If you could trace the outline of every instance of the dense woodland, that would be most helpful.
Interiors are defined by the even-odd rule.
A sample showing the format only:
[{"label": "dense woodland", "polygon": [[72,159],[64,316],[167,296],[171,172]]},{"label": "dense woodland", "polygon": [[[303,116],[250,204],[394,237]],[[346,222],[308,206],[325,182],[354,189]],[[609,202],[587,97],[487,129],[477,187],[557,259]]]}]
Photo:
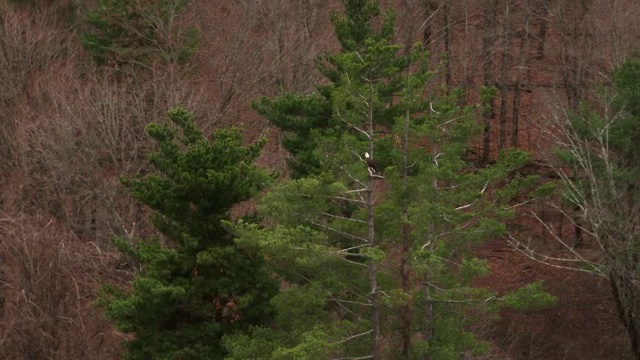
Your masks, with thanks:
[{"label": "dense woodland", "polygon": [[226,0],[0,0],[0,358],[12,359],[640,359],[640,147],[640,2],[633,0]]}]

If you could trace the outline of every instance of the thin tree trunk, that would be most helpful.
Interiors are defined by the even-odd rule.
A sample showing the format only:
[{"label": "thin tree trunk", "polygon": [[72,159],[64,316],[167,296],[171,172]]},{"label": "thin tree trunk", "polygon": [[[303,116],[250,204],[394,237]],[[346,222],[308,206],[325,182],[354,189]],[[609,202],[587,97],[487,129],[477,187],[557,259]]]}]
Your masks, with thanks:
[{"label": "thin tree trunk", "polygon": [[433,42],[433,13],[437,8],[437,4],[436,6],[435,0],[424,0],[424,6],[425,18],[426,20],[424,25],[423,36],[423,42],[424,48],[428,51],[432,51],[431,46]]},{"label": "thin tree trunk", "polygon": [[548,23],[547,15],[549,10],[548,9],[548,0],[542,0],[537,8],[536,6],[536,11],[539,15],[540,20],[538,34],[537,38],[538,42],[537,55],[535,56],[539,59],[543,59],[544,57],[545,43],[547,31]]},{"label": "thin tree trunk", "polygon": [[[433,302],[431,301],[430,286],[426,280],[424,286],[423,292],[425,299],[425,304],[424,309],[425,313],[424,318],[424,341],[431,341],[434,335],[433,316]],[[425,355],[424,359],[428,360],[428,355]]]},{"label": "thin tree trunk", "polygon": [[630,341],[632,351],[636,360],[640,360],[640,300],[636,291],[633,290],[634,285],[631,278],[619,273],[619,271],[614,269],[609,276],[611,286],[619,316],[627,331]]},{"label": "thin tree trunk", "polygon": [[[422,290],[425,303],[424,304],[423,331],[423,340],[426,342],[432,341],[434,334],[433,317],[433,303],[431,300],[431,287],[427,273],[422,280]],[[434,141],[431,145],[431,158],[437,170],[438,164],[436,160],[438,153],[438,144]],[[429,223],[429,237],[433,235],[435,228],[433,223]],[[438,190],[437,177],[432,184],[434,192]],[[422,359],[429,360],[429,355],[425,354]],[[433,112],[430,112],[430,116],[433,116]],[[425,250],[432,250],[428,248]]]},{"label": "thin tree trunk", "polygon": [[513,101],[512,118],[511,146],[513,148],[518,148],[519,144],[519,118],[521,102],[521,92],[522,94],[521,83],[522,79],[520,74],[518,74],[518,78],[516,80],[516,87],[514,93]]},{"label": "thin tree trunk", "polygon": [[[377,264],[373,262],[368,266],[369,274],[370,300],[371,306],[371,319],[373,328],[372,337],[372,360],[381,360],[380,347],[380,316],[378,296],[377,285]],[[373,201],[373,188],[372,190],[373,180],[370,176],[368,182],[369,188],[367,194],[368,226],[368,231],[369,245],[371,248],[375,247],[374,214]]]},{"label": "thin tree trunk", "polygon": [[583,237],[582,229],[583,223],[582,219],[583,215],[581,210],[579,206],[575,205],[572,210],[573,210],[574,235],[575,237],[573,248],[575,249],[580,247],[582,243]]},{"label": "thin tree trunk", "polygon": [[[497,10],[498,0],[490,0],[485,13],[483,42],[482,51],[484,85],[487,87],[492,87],[495,85],[494,72],[494,66],[492,54],[492,46],[494,42],[495,21]],[[484,132],[482,162],[485,163],[489,160],[490,154],[491,138],[490,140],[491,123],[495,118],[495,111],[493,98],[483,111]]]},{"label": "thin tree trunk", "polygon": [[469,102],[470,94],[475,84],[474,78],[476,73],[475,66],[471,60],[474,57],[469,54],[474,53],[470,39],[475,31],[472,28],[472,22],[470,18],[469,11],[470,3],[466,1],[461,4],[462,8],[461,13],[463,14],[464,22],[464,32],[459,34],[460,38],[459,42],[462,48],[458,51],[461,58],[458,65],[461,70],[458,76],[458,85],[464,92],[464,96],[460,98],[458,103],[459,107],[464,108]]},{"label": "thin tree trunk", "polygon": [[[426,274],[423,283],[423,294],[425,303],[424,304],[423,333],[423,338],[427,343],[433,339],[435,332],[433,322],[434,315],[433,312],[433,303],[431,300],[430,282]],[[435,142],[431,147],[432,161],[437,165],[436,159],[438,148]],[[429,226],[429,232],[430,236],[434,233],[435,229],[432,222]],[[437,191],[437,179],[435,179],[432,185],[435,191]],[[425,360],[429,360],[429,355],[425,354],[423,358]]]},{"label": "thin tree trunk", "polygon": [[[377,284],[377,264],[373,261],[368,265],[371,309],[371,320],[373,329],[372,334],[372,360],[381,360],[381,355],[380,344],[381,340],[380,331],[380,314]],[[368,179],[367,200],[368,222],[368,244],[370,248],[376,247],[374,220],[374,208],[373,191],[374,179],[370,175]],[[373,142],[374,136],[373,109],[373,84],[370,80],[369,85],[369,117],[368,122],[369,127],[368,131],[369,139],[369,149],[372,159],[374,155],[374,146]]]},{"label": "thin tree trunk", "polygon": [[[408,200],[405,195],[403,199],[402,214],[403,221],[402,228],[401,269],[401,282],[403,293],[408,294],[411,292],[410,283],[409,250],[410,252],[410,231],[408,223]],[[411,305],[407,303],[403,305],[401,312],[402,332],[402,359],[409,359],[411,341]],[[403,190],[407,190],[408,167],[409,169],[408,156],[408,138],[410,115],[408,109],[406,112],[403,136],[403,171],[402,178]]]},{"label": "thin tree trunk", "polygon": [[445,52],[446,59],[445,66],[445,79],[447,87],[447,93],[449,92],[452,86],[452,76],[451,63],[452,59],[451,52],[451,39],[449,14],[450,8],[449,0],[445,0],[443,4],[443,15],[444,13],[443,22],[444,22],[443,27],[444,36]]},{"label": "thin tree trunk", "polygon": [[519,117],[521,105],[522,85],[524,74],[527,70],[530,60],[530,58],[528,50],[531,36],[529,31],[531,8],[530,0],[528,0],[526,4],[525,15],[525,23],[521,41],[519,53],[520,65],[517,70],[515,87],[513,99],[512,116],[511,147],[518,148],[519,144]]},{"label": "thin tree trunk", "polygon": [[503,42],[502,56],[501,73],[501,78],[499,87],[500,91],[500,124],[498,150],[500,151],[504,149],[506,145],[507,131],[507,114],[508,80],[508,71],[510,66],[509,55],[509,49],[510,38],[509,27],[511,4],[511,0],[507,0],[505,4],[505,8],[503,22],[502,40]]},{"label": "thin tree trunk", "polygon": [[[566,24],[563,30],[562,46],[561,51],[563,64],[562,73],[569,108],[574,111],[578,109],[580,104],[584,99],[585,88],[588,88],[587,80],[588,76],[591,71],[590,67],[594,60],[594,42],[593,29],[587,24],[581,21],[579,22]],[[591,15],[591,8],[592,0],[585,0],[580,2],[580,6],[571,7],[570,9],[565,10],[565,14],[571,13],[574,18],[585,19]]]}]

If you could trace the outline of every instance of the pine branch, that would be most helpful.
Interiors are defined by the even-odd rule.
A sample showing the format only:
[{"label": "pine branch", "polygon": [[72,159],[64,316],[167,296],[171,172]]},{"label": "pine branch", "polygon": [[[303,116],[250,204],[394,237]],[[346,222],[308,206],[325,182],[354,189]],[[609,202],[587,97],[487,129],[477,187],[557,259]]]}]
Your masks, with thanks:
[{"label": "pine branch", "polygon": [[357,223],[360,223],[367,224],[367,222],[359,219],[349,218],[341,216],[339,216],[327,213],[322,213],[322,215],[332,218],[340,220],[349,221]]},{"label": "pine branch", "polygon": [[343,236],[361,241],[364,243],[368,243],[368,240],[364,238],[355,235],[339,230],[332,227],[321,224],[309,219],[305,219],[305,220],[314,225],[322,229],[330,231]]}]

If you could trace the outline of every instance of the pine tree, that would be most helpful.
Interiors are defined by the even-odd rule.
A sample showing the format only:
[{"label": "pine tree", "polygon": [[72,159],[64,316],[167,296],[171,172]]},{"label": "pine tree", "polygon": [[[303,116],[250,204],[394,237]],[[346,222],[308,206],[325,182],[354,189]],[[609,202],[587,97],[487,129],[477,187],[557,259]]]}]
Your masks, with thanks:
[{"label": "pine tree", "polygon": [[376,218],[378,241],[388,254],[397,253],[397,258],[390,258],[385,267],[396,274],[385,299],[388,310],[387,326],[399,330],[387,332],[388,341],[395,345],[404,358],[456,359],[464,353],[481,353],[487,347],[468,331],[470,308],[475,313],[492,311],[500,304],[511,307],[522,305],[527,296],[530,306],[550,305],[554,299],[543,292],[538,283],[500,298],[486,290],[471,286],[475,278],[488,272],[487,263],[473,256],[473,250],[487,239],[506,233],[506,223],[513,215],[510,209],[515,196],[535,184],[536,178],[520,178],[515,171],[526,163],[528,155],[515,151],[503,153],[494,165],[480,167],[466,158],[469,146],[482,132],[477,120],[480,114],[476,106],[459,107],[462,91],[437,85],[439,69],[428,71],[427,54],[418,47],[413,51],[412,67],[417,70],[406,75],[404,88],[395,105],[406,112],[390,133],[399,140],[392,146],[397,165],[386,170],[386,200],[376,207]]},{"label": "pine tree", "polygon": [[[407,65],[407,59],[397,53],[400,47],[390,42],[393,32],[393,14],[389,12],[382,14],[374,1],[345,1],[346,16],[332,18],[336,34],[343,48],[338,54],[324,54],[318,60],[320,70],[332,84],[318,87],[318,94],[309,95],[285,94],[275,99],[262,99],[255,107],[278,127],[288,132],[282,144],[295,156],[291,165],[293,181],[276,188],[267,197],[263,211],[281,224],[290,223],[296,230],[317,239],[311,246],[312,257],[307,264],[329,265],[333,271],[313,271],[285,280],[296,283],[300,288],[282,293],[281,298],[320,291],[328,294],[330,300],[323,300],[321,308],[327,315],[308,325],[288,334],[290,346],[284,353],[296,354],[297,358],[323,358],[338,354],[359,355],[369,353],[373,359],[381,359],[380,308],[378,286],[378,251],[375,244],[374,203],[374,183],[380,176],[368,172],[363,156],[366,151],[372,157],[377,139],[375,132],[379,126],[393,124],[395,107],[387,107],[401,85],[399,74]],[[307,242],[284,235],[267,235],[269,230],[249,235],[255,238],[266,237],[276,242],[288,239]],[[373,18],[383,15],[380,30],[374,31]],[[329,308],[339,306],[348,313],[337,316]],[[309,348],[315,348],[313,357],[305,357]],[[239,350],[234,339],[228,345]],[[289,232],[289,227],[274,230]],[[381,156],[381,166],[388,162]],[[298,258],[306,258],[308,254],[299,254]],[[287,314],[291,310],[278,308]],[[292,334],[297,334],[295,340],[290,339]]]},{"label": "pine tree", "polygon": [[[349,69],[354,63],[352,58],[369,50],[373,42],[389,45],[392,41],[395,21],[394,13],[390,11],[382,12],[376,2],[371,0],[344,0],[345,16],[332,15],[332,21],[336,37],[342,47],[338,53],[323,54],[316,59],[317,68],[325,77],[329,85],[318,85],[316,94],[302,94],[286,92],[274,98],[263,97],[253,105],[255,109],[283,132],[282,147],[293,155],[289,162],[290,177],[295,179],[308,175],[318,175],[323,172],[322,161],[315,152],[317,145],[316,138],[330,136],[349,129],[349,125],[334,116],[335,91],[345,84],[362,83],[362,78],[366,76],[369,80],[377,82],[377,95],[382,103],[389,102],[400,86],[392,73],[387,73],[393,66],[395,74],[408,66],[405,59],[397,55],[392,59],[384,59],[393,62],[388,64],[379,63],[382,59],[376,64],[369,59],[366,66],[359,65]],[[393,109],[375,108],[373,114],[377,122],[388,125],[394,121]],[[377,30],[374,25],[376,21],[380,23]],[[350,77],[344,77],[348,71]]]},{"label": "pine tree", "polygon": [[91,53],[97,64],[104,65],[132,65],[136,67],[149,67],[153,61],[161,60],[171,63],[182,63],[190,58],[198,44],[198,32],[193,28],[183,29],[175,25],[175,18],[180,15],[188,4],[186,0],[157,0],[151,1],[129,0],[99,0],[97,8],[86,16],[85,21],[89,26],[87,32],[83,33],[81,37],[84,45]]},{"label": "pine tree", "polygon": [[[459,108],[459,97],[446,95],[453,91],[434,84],[438,75],[430,70],[427,54],[418,46],[409,56],[400,54],[401,47],[391,42],[393,15],[386,13],[379,32],[373,32],[373,20],[380,12],[372,1],[345,1],[346,16],[333,18],[335,30],[343,49],[339,53],[321,56],[322,71],[332,83],[312,95],[286,94],[275,99],[262,99],[258,109],[277,126],[291,133],[301,146],[289,148],[296,158],[292,166],[296,179],[278,184],[263,200],[260,211],[273,225],[263,230],[246,224],[235,228],[242,241],[261,242],[273,269],[290,287],[273,298],[279,313],[274,329],[257,328],[245,334],[225,338],[231,359],[253,358],[300,359],[360,358],[383,359],[431,356],[435,359],[454,359],[466,351],[481,352],[483,345],[465,330],[464,305],[490,304],[496,299],[487,291],[471,287],[473,276],[487,272],[483,262],[468,255],[474,245],[506,228],[500,221],[511,213],[493,204],[507,205],[522,183],[513,182],[502,190],[497,189],[527,158],[517,152],[505,156],[493,167],[479,169],[463,158],[471,140],[481,132],[474,117],[475,107]],[[377,172],[369,168],[363,156],[366,151],[377,163]],[[505,298],[505,303],[520,304],[518,293]],[[519,295],[540,291],[534,286]],[[538,302],[547,303],[553,299],[541,296]],[[407,314],[398,322],[397,312]],[[396,341],[398,333],[402,333],[402,340]]]},{"label": "pine tree", "polygon": [[250,244],[238,245],[223,226],[223,221],[228,221],[230,209],[236,204],[257,194],[272,179],[269,173],[256,167],[253,163],[265,142],[259,142],[244,147],[241,133],[234,129],[219,129],[209,141],[196,127],[189,112],[179,106],[168,113],[173,126],[166,124],[149,124],[147,131],[157,144],[157,151],[150,155],[150,161],[157,172],[146,176],[123,179],[123,183],[131,192],[134,198],[153,209],[152,221],[162,235],[158,238],[143,240],[133,246],[121,238],[115,242],[121,250],[138,262],[142,270],[134,279],[129,290],[107,286],[99,303],[118,330],[135,335],[126,345],[128,359],[223,359],[225,354],[220,342],[224,335],[269,322],[273,314],[269,301],[278,289],[263,268],[263,259],[258,249]]}]

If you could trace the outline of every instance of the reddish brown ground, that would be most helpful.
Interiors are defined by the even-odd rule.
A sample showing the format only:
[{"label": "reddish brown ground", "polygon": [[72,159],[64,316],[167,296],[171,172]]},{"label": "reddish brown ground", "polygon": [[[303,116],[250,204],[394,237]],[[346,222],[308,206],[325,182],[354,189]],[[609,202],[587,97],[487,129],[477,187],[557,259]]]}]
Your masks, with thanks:
[{"label": "reddish brown ground", "polygon": [[491,273],[478,281],[478,285],[487,287],[500,293],[515,289],[536,281],[543,280],[547,291],[558,298],[557,304],[549,309],[528,312],[504,311],[500,314],[502,318],[495,323],[490,337],[504,355],[498,358],[517,359],[563,359],[567,360],[578,359],[631,359],[628,341],[624,329],[618,319],[608,281],[595,276],[568,270],[556,269],[533,261],[518,252],[504,240],[494,240],[482,246],[478,255],[489,262]]}]

